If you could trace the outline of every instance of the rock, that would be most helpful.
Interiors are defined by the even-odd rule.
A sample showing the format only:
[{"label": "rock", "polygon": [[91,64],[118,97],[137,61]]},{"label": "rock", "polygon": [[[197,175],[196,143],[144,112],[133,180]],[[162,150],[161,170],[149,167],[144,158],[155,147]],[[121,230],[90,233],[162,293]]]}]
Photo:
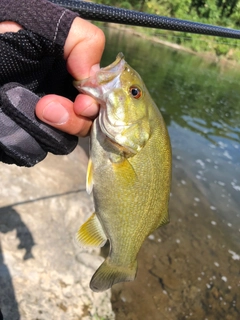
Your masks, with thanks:
[{"label": "rock", "polygon": [[0,164],[1,175],[0,228],[0,306],[5,320],[31,320],[35,319],[44,320],[58,319],[63,320],[91,319],[101,317],[109,319],[114,319],[110,301],[110,291],[102,293],[93,293],[89,287],[89,282],[95,270],[101,263],[102,259],[99,255],[99,250],[88,250],[80,248],[75,241],[75,235],[79,227],[93,211],[92,199],[85,193],[85,177],[88,158],[83,150],[79,145],[70,156],[58,156],[50,155],[42,162],[30,169]]}]

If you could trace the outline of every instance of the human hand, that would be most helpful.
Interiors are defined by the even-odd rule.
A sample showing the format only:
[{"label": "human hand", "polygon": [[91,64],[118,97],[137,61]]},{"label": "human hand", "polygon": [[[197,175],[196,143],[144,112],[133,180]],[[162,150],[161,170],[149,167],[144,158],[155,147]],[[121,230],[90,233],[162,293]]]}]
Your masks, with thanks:
[{"label": "human hand", "polygon": [[[98,115],[98,105],[94,99],[86,95],[82,94],[78,95],[74,102],[62,96],[50,94],[45,96],[38,101],[36,108],[36,114],[40,120],[47,123],[56,128],[72,135],[85,136],[88,134],[92,121]],[[105,45],[105,37],[103,32],[98,28],[89,22],[77,17],[73,22],[64,47],[64,58],[66,59],[68,72],[72,75],[74,79],[81,80],[87,78],[93,74],[99,69],[99,65]]]},{"label": "human hand", "polygon": [[[104,47],[105,39],[102,31],[90,23],[77,17],[75,13],[53,4],[46,0],[2,0],[4,9],[0,11],[0,37],[1,52],[0,57],[1,72],[0,87],[0,161],[21,166],[32,166],[45,158],[48,152],[61,155],[70,153],[77,144],[77,135],[85,136],[89,131],[93,118],[98,114],[98,106],[93,99],[85,95],[80,95],[72,84],[72,77],[79,80],[88,77],[99,69],[99,64]],[[43,10],[45,14],[38,14]]]},{"label": "human hand", "polygon": [[[49,94],[40,99],[36,106],[36,114],[39,119],[60,130],[73,135],[86,136],[88,133],[92,123],[92,120],[98,115],[98,105],[94,99],[86,95],[82,94],[78,95],[74,102],[62,96],[51,94]],[[74,79],[80,80],[87,78],[99,69],[99,65],[102,55],[104,49],[105,39],[104,33],[98,28],[87,21],[77,17],[73,22],[64,46],[64,57],[67,62],[67,69]],[[14,22],[7,21],[0,23],[0,33],[9,32],[16,32],[22,29],[20,25]]]}]

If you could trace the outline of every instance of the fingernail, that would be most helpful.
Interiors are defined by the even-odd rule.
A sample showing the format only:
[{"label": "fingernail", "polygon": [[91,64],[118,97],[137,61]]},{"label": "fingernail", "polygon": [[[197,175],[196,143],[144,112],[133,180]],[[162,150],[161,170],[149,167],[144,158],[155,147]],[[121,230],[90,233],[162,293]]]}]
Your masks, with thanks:
[{"label": "fingernail", "polygon": [[100,70],[100,65],[98,64],[96,64],[92,66],[90,72],[90,76],[94,76],[96,73],[96,72]]},{"label": "fingernail", "polygon": [[63,106],[58,102],[50,102],[44,109],[42,114],[45,121],[55,124],[63,124],[67,122],[69,118],[69,114]]}]

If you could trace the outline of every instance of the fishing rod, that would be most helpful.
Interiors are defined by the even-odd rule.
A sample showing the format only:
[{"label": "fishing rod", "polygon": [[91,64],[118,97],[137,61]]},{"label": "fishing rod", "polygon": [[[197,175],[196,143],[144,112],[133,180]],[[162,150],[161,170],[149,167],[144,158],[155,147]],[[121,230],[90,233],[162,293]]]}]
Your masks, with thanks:
[{"label": "fishing rod", "polygon": [[51,2],[59,5],[71,10],[79,13],[80,17],[89,20],[93,20],[105,22],[115,23],[138,26],[161,29],[198,34],[228,38],[240,39],[240,30],[232,29],[224,27],[211,25],[174,18],[172,18],[131,10],[120,8],[78,0],[50,0]]}]

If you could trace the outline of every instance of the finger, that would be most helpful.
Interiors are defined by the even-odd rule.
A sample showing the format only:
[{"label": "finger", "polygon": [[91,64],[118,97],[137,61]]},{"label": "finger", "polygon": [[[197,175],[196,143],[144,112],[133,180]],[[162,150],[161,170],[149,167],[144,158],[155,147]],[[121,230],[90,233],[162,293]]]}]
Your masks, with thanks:
[{"label": "finger", "polygon": [[97,117],[99,110],[99,106],[95,100],[89,96],[84,94],[79,94],[76,98],[73,106],[74,112],[78,115],[85,117],[86,117],[93,120],[94,119]]},{"label": "finger", "polygon": [[23,28],[18,24],[12,21],[3,21],[5,22],[0,22],[0,33],[13,32],[17,32]]},{"label": "finger", "polygon": [[[86,136],[89,132],[92,123],[91,119],[85,117],[80,114],[76,114],[74,111],[74,103],[67,98],[55,95],[47,95],[40,99],[36,106],[36,110],[35,111],[38,118],[44,122],[60,130],[73,135]],[[88,97],[90,98],[90,104],[92,104],[92,98]],[[85,101],[86,105],[88,100],[86,97]]]},{"label": "finger", "polygon": [[67,61],[67,67],[70,74],[77,80],[79,80],[87,78],[98,69],[104,48],[105,42],[105,37],[103,31],[86,20],[76,17],[72,25],[64,47],[64,56]]}]

